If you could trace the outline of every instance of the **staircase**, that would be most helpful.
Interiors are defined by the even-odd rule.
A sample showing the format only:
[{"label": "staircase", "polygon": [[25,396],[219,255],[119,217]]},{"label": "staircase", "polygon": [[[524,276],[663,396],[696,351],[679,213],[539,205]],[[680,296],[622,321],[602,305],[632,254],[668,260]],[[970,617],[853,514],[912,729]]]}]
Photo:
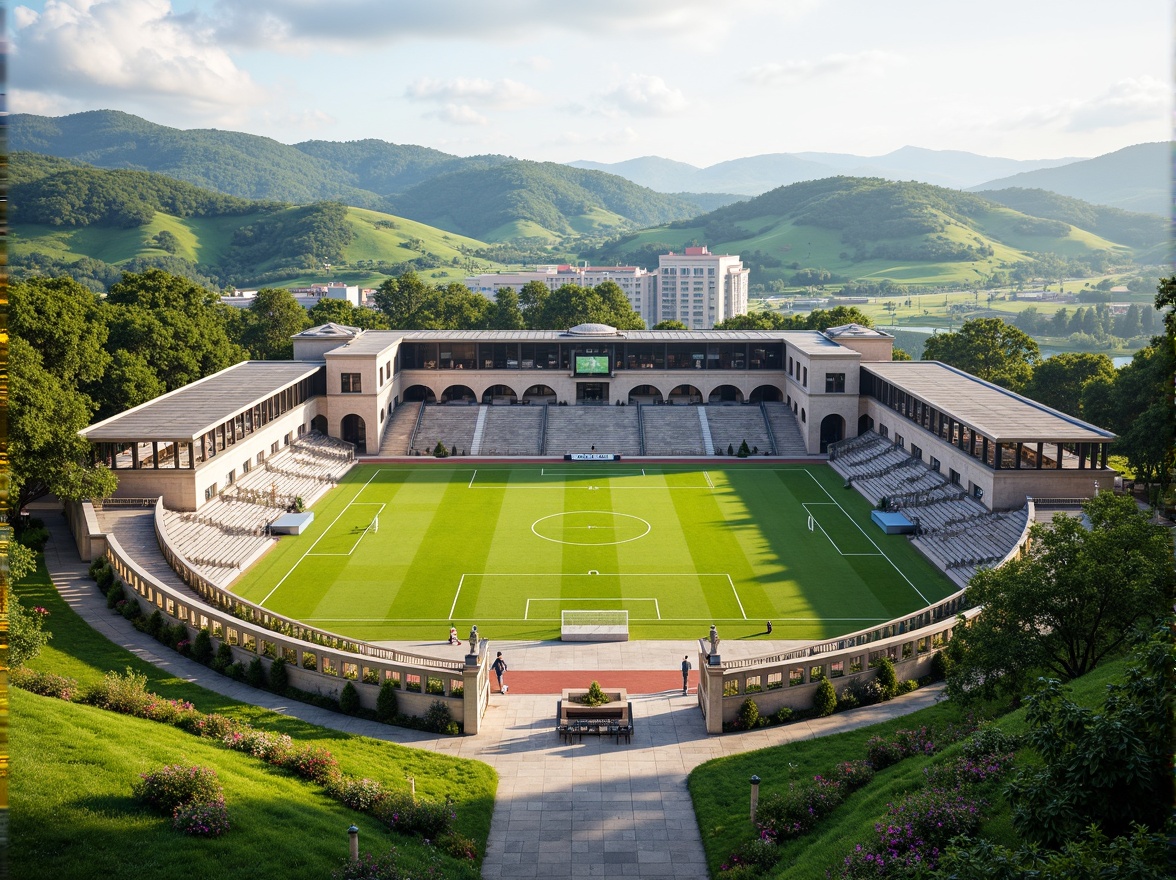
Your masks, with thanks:
[{"label": "staircase", "polygon": [[386,424],[379,451],[379,456],[402,456],[408,454],[413,432],[416,426],[422,403],[415,401],[404,403],[396,407]]}]

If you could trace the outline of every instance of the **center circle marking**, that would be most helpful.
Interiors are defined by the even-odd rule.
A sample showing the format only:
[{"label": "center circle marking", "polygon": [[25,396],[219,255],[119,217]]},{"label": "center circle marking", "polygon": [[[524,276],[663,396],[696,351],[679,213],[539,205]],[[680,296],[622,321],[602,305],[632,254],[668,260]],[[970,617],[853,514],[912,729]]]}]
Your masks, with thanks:
[{"label": "center circle marking", "polygon": [[[587,510],[589,511],[568,511],[541,517],[532,523],[531,530],[538,537],[553,543],[577,546],[608,546],[628,543],[644,537],[651,531],[651,524],[639,516],[608,511]],[[595,531],[606,532],[615,528],[601,520],[602,516],[634,521],[623,524],[629,529],[645,529],[638,534],[618,540],[577,541],[551,537],[542,533],[540,527],[542,523],[559,518],[573,518],[561,525],[561,531],[569,529],[582,530],[588,533]],[[582,525],[576,521],[577,517],[582,519]]]}]

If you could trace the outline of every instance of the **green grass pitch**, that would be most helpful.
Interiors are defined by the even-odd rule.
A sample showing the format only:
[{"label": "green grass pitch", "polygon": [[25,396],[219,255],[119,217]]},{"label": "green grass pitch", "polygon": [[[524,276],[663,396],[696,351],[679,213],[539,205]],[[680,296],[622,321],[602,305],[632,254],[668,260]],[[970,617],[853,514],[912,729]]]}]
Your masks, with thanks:
[{"label": "green grass pitch", "polygon": [[316,505],[314,524],[301,536],[287,537],[233,587],[239,595],[274,611],[338,633],[369,640],[444,639],[452,620],[463,637],[475,623],[486,638],[558,639],[561,610],[628,610],[631,639],[703,637],[714,622],[725,639],[762,636],[767,619],[774,623],[773,639],[818,639],[870,627],[950,595],[956,589],[901,536],[886,536],[869,521],[870,506],[826,465],[655,466],[621,463],[476,466],[451,462],[428,465],[360,465]]}]

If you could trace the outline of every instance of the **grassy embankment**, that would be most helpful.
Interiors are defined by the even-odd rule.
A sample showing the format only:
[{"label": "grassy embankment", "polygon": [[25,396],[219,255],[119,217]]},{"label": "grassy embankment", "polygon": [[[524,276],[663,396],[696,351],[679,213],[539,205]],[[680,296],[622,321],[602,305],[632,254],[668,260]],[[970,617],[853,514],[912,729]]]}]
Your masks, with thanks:
[{"label": "grassy embankment", "polygon": [[[11,817],[10,867],[21,878],[104,878],[122,875],[132,865],[139,880],[166,880],[182,872],[202,876],[225,872],[258,878],[327,877],[347,853],[346,828],[354,822],[360,829],[361,849],[381,853],[395,845],[407,866],[425,866],[437,853],[416,838],[392,834],[375,820],[329,799],[321,788],[257,760],[164,725],[14,690],[10,695]],[[130,668],[148,677],[147,689],[167,698],[189,700],[202,712],[217,712],[262,729],[290,735],[298,743],[325,747],[337,757],[343,773],[373,779],[393,788],[407,788],[407,776],[415,777],[418,797],[439,801],[454,798],[457,832],[475,840],[484,854],[497,782],[495,772],[486,765],[326,729],[227,698],[154,667],[93,631],[57,594],[43,569],[16,590],[25,606],[42,605],[50,611],[47,627],[54,637],[30,666],[94,684],[108,671]],[[168,821],[131,798],[131,787],[139,774],[169,763],[215,767],[223,786],[233,828],[216,841],[186,837],[172,830]],[[440,866],[444,877],[472,878],[478,875],[476,866],[445,857]]]}]

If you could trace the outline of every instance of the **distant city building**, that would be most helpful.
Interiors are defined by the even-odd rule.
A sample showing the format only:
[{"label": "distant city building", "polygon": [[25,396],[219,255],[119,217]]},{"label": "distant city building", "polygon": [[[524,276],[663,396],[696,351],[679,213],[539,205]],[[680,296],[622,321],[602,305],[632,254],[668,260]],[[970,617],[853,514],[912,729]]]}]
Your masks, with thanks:
[{"label": "distant city building", "polygon": [[749,270],[744,267],[738,255],[723,255],[711,254],[706,246],[686,248],[683,254],[671,253],[659,256],[658,305],[658,321],[678,320],[691,329],[708,329],[730,317],[747,313]]},{"label": "distant city building", "polygon": [[[361,291],[359,287],[341,282],[329,282],[322,284],[316,284],[306,287],[287,288],[297,302],[305,308],[309,309],[323,299],[334,299],[345,300],[358,307],[366,304],[373,291],[365,289]],[[254,290],[234,289],[232,296],[222,296],[221,303],[238,308],[248,308],[254,300],[258,291]]]},{"label": "distant city building", "polygon": [[704,247],[687,247],[685,253],[660,255],[657,273],[633,266],[585,266],[557,265],[537,266],[534,271],[495,274],[489,273],[468,277],[465,283],[473,291],[495,300],[498,290],[508,286],[518,292],[529,282],[538,281],[553,291],[566,284],[594,287],[607,281],[615,282],[625,294],[631,306],[650,327],[664,320],[679,320],[691,329],[711,329],[717,321],[747,312],[749,270],[744,268],[738,256],[712,254]]}]

